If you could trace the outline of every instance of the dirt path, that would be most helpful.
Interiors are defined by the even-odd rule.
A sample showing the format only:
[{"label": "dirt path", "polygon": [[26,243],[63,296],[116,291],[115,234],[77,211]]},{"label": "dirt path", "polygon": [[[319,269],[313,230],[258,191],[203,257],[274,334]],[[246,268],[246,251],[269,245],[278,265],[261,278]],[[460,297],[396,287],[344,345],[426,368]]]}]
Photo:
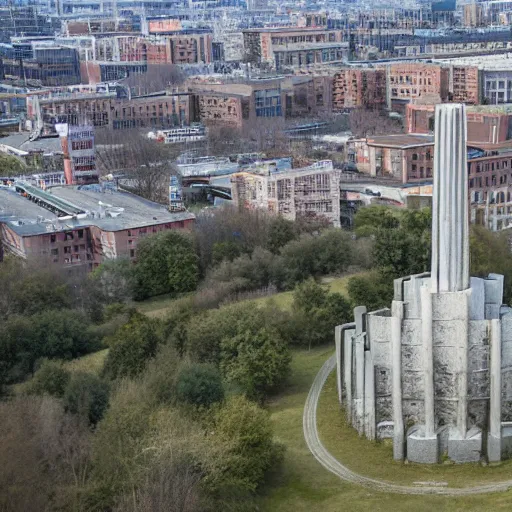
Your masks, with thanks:
[{"label": "dirt path", "polygon": [[342,479],[351,483],[358,484],[376,490],[392,493],[418,495],[464,496],[468,495],[501,492],[512,488],[512,480],[504,481],[495,483],[462,488],[457,488],[426,486],[405,486],[363,476],[350,470],[328,452],[319,439],[316,419],[319,396],[328,377],[335,368],[336,363],[334,354],[324,364],[315,378],[306,400],[303,416],[303,427],[305,439],[309,449],[316,459],[328,470]]}]

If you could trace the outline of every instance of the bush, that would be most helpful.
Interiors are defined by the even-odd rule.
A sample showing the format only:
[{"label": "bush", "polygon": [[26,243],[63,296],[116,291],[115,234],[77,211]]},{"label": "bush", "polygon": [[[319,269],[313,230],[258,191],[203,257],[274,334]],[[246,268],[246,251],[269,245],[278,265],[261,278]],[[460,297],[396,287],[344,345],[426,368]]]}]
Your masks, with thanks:
[{"label": "bush", "polygon": [[169,293],[178,293],[195,290],[199,276],[198,257],[195,251],[193,240],[187,233],[175,231],[167,231],[145,238],[138,243],[136,255],[137,259],[134,269],[134,298],[139,301],[152,296]]},{"label": "bush", "polygon": [[85,315],[75,310],[47,310],[31,316],[11,316],[0,325],[0,362],[7,372],[6,378],[10,382],[15,382],[24,378],[26,374],[35,372],[35,363],[41,358],[58,359],[71,359],[96,350],[100,347],[100,339],[91,327],[90,323]]},{"label": "bush", "polygon": [[297,287],[294,293],[293,311],[297,331],[293,342],[310,347],[333,342],[335,326],[348,322],[351,317],[351,308],[349,302],[339,293],[330,293],[323,287],[311,278]]},{"label": "bush", "polygon": [[296,284],[301,282],[311,276],[317,276],[342,273],[347,269],[351,262],[351,236],[347,233],[340,230],[330,229],[317,236],[303,235],[298,239],[287,244],[281,251],[281,256],[275,259],[272,271],[272,282],[280,289],[289,289],[294,288]]},{"label": "bush", "polygon": [[94,374],[82,372],[78,372],[72,375],[64,393],[64,403],[66,411],[83,416],[93,425],[99,422],[102,418],[108,406],[109,400],[109,388],[108,384]]},{"label": "bush", "polygon": [[282,247],[283,247],[298,237],[298,229],[294,222],[286,219],[280,216],[272,218],[268,229],[267,242],[267,249],[274,254],[279,254]]},{"label": "bush", "polygon": [[206,476],[205,483],[208,489],[216,493],[224,493],[233,490],[238,494],[242,491],[253,492],[263,483],[266,472],[280,462],[284,451],[281,446],[273,442],[273,433],[269,414],[242,396],[230,397],[224,406],[217,409],[213,417],[213,433],[210,438],[210,445],[223,447],[219,451],[215,467]]},{"label": "bush", "polygon": [[159,322],[150,319],[140,314],[134,314],[129,322],[119,329],[115,335],[107,340],[110,348],[105,364],[104,374],[111,379],[115,379],[123,377],[134,377],[141,373],[144,369],[148,360],[152,358],[156,355],[158,344],[162,341],[162,337],[157,327]]},{"label": "bush", "polygon": [[176,394],[178,400],[196,406],[203,406],[208,407],[215,403],[223,400],[224,395],[224,391],[220,374],[216,367],[212,365],[202,364],[193,364],[183,368],[179,374],[176,386]]},{"label": "bush", "polygon": [[277,331],[262,328],[254,332],[247,330],[234,336],[223,339],[221,343],[221,354],[220,369],[226,381],[238,384],[248,397],[259,400],[265,398],[268,394],[277,390],[289,374],[291,357],[287,344],[282,340]]},{"label": "bush", "polygon": [[390,307],[393,296],[393,280],[384,276],[377,271],[368,274],[359,276],[355,276],[349,279],[348,284],[348,293],[353,306],[366,306],[368,311],[372,311],[386,307]]},{"label": "bush", "polygon": [[38,395],[48,394],[57,397],[62,397],[70,380],[70,372],[64,368],[61,362],[44,360],[39,368],[36,372],[29,386],[29,392]]}]

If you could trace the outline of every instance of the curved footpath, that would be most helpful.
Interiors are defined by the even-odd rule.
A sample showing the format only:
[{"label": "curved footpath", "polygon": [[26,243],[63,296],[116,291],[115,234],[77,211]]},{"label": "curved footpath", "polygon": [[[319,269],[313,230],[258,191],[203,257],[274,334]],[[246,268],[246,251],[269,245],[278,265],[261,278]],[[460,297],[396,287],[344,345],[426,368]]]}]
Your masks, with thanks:
[{"label": "curved footpath", "polygon": [[461,488],[456,488],[428,486],[405,486],[363,476],[350,470],[328,452],[319,439],[316,419],[319,396],[327,379],[336,366],[335,356],[333,355],[324,364],[316,376],[308,395],[304,408],[303,419],[303,427],[305,439],[309,449],[316,459],[328,470],[345,481],[367,487],[375,490],[393,493],[417,495],[430,495],[461,496],[477,494],[501,492],[512,488],[512,480]]}]

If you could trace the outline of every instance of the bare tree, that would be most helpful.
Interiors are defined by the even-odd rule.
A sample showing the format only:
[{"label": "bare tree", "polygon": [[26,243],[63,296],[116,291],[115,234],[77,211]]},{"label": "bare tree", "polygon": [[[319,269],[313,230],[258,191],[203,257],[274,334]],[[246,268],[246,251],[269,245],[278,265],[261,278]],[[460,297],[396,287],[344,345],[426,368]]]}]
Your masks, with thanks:
[{"label": "bare tree", "polygon": [[102,130],[97,138],[96,155],[97,168],[102,175],[122,175],[122,183],[124,187],[147,199],[158,202],[166,203],[168,195],[168,187],[170,176],[177,172],[174,163],[180,151],[180,145],[166,145],[149,139],[136,130],[120,132]]},{"label": "bare tree", "polygon": [[384,111],[361,108],[358,108],[351,111],[349,118],[350,129],[353,135],[357,137],[364,137],[378,135],[398,134],[403,132],[402,124],[398,121],[393,119]]},{"label": "bare tree", "polygon": [[177,65],[157,64],[155,65],[148,65],[146,73],[136,74],[131,74],[125,79],[124,84],[129,88],[133,95],[145,95],[177,87],[183,84],[186,78],[184,73]]}]

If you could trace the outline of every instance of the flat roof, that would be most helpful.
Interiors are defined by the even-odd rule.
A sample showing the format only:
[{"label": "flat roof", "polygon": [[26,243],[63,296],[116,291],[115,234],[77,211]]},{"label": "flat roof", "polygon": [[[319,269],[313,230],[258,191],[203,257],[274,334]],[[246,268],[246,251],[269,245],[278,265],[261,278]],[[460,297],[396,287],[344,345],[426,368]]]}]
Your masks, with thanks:
[{"label": "flat roof", "polygon": [[99,185],[84,185],[80,186],[57,186],[46,189],[45,196],[56,204],[73,205],[78,213],[72,218],[68,217],[60,218],[50,211],[15,192],[15,187],[0,187],[0,222],[4,222],[14,231],[23,236],[31,236],[93,226],[112,232],[151,226],[194,219],[195,215],[187,211],[172,213],[163,205],[152,202],[130,193],[103,188]]},{"label": "flat roof", "polygon": [[434,135],[406,134],[398,134],[396,135],[391,135],[375,136],[367,139],[367,143],[369,146],[392,147],[404,149],[411,147],[425,146],[434,144]]}]

